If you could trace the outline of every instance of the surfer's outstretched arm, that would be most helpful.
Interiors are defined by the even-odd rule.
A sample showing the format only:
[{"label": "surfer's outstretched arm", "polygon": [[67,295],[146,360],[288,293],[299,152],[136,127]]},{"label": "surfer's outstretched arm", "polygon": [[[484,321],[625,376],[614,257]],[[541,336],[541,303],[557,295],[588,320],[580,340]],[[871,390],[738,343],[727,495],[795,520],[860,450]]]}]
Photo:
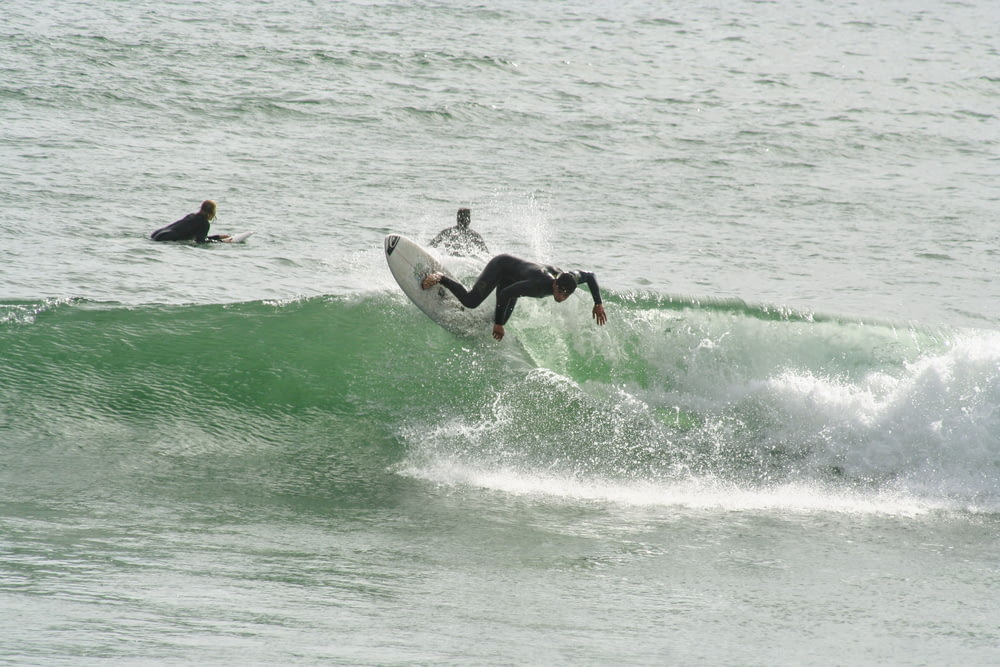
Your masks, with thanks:
[{"label": "surfer's outstretched arm", "polygon": [[581,271],[574,271],[572,274],[578,283],[583,282],[587,285],[594,301],[594,306],[592,310],[592,317],[599,326],[603,326],[607,321],[607,316],[604,308],[600,291],[595,274],[591,272]]}]

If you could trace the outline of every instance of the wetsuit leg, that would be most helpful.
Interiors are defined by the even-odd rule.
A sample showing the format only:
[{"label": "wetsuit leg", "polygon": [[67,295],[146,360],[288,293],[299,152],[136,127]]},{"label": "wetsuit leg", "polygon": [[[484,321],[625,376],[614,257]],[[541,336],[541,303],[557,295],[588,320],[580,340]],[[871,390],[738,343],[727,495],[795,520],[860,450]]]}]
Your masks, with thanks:
[{"label": "wetsuit leg", "polygon": [[471,289],[467,290],[458,282],[446,276],[442,277],[440,284],[449,289],[466,308],[477,308],[497,286],[501,273],[500,269],[501,257],[496,257],[487,264]]},{"label": "wetsuit leg", "polygon": [[176,240],[175,235],[172,229],[168,228],[164,228],[157,230],[151,235],[151,239],[155,241],[171,241]]}]

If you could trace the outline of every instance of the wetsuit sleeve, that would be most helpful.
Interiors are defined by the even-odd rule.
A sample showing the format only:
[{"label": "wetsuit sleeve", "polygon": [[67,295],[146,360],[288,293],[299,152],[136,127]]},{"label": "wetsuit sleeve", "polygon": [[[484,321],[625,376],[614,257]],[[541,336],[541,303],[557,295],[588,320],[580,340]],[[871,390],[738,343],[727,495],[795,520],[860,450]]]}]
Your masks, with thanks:
[{"label": "wetsuit sleeve", "polygon": [[[539,281],[535,280],[524,280],[512,284],[497,292],[496,307],[494,317],[494,323],[502,326],[505,325],[510,316],[519,297],[524,296],[538,296],[539,286]],[[550,281],[543,281],[547,284]]]},{"label": "wetsuit sleeve", "polygon": [[195,241],[198,243],[204,243],[208,242],[207,236],[210,226],[207,219],[198,220],[198,225],[195,234]]},{"label": "wetsuit sleeve", "polygon": [[594,273],[581,271],[573,271],[578,283],[582,282],[586,283],[592,295],[595,305],[602,304],[602,300],[599,287]]}]

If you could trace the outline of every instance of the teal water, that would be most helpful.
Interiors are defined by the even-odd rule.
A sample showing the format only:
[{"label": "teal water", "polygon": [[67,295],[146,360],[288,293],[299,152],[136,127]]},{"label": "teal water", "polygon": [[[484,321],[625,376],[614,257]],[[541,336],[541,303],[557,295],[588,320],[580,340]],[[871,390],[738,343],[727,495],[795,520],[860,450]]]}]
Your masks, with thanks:
[{"label": "teal water", "polygon": [[[660,5],[645,3],[329,3],[282,0],[263,4],[178,2],[6,2],[0,26],[0,662],[7,664],[682,664],[687,665],[992,664],[1000,646],[995,602],[1000,585],[1000,343],[995,280],[998,80],[994,4],[900,1],[850,8],[815,2]],[[385,233],[426,240],[451,223],[464,205],[492,249],[597,272],[610,319],[594,327],[587,297],[519,303],[502,345],[483,335],[455,336],[435,326],[401,295],[381,256]],[[241,246],[152,244],[147,233],[193,210],[207,196],[220,202],[215,231],[255,230]],[[461,276],[474,276],[484,258],[445,259]]]},{"label": "teal water", "polygon": [[[995,640],[991,590],[998,502],[993,447],[1000,376],[995,335],[920,330],[777,313],[745,304],[607,295],[618,320],[606,330],[553,328],[548,308],[522,303],[517,338],[503,351],[485,340],[458,338],[418,318],[400,294],[382,292],[363,297],[322,297],[283,303],[133,307],[80,301],[5,304],[3,404],[4,603],[12,619],[4,650],[16,664],[75,660],[408,662],[495,661],[739,662],[760,627],[768,628],[768,645],[753,649],[760,661],[824,662],[843,633],[867,629],[857,640],[873,661],[911,650],[895,637],[917,632],[922,656],[986,655]],[[735,643],[701,646],[703,634],[719,632]],[[881,633],[866,627],[891,612],[893,620]],[[898,596],[892,605],[880,605],[872,588]],[[565,318],[586,318],[587,305],[577,302]],[[805,646],[793,640],[805,628],[816,637]]]}]

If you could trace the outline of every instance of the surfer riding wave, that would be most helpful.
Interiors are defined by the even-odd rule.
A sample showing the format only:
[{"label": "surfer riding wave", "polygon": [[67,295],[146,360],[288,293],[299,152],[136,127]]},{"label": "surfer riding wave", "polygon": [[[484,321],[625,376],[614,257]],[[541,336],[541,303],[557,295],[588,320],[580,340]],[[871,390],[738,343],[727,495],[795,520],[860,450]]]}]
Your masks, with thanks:
[{"label": "surfer riding wave", "polygon": [[495,288],[497,293],[494,317],[493,336],[499,342],[505,335],[504,327],[512,313],[519,297],[543,298],[552,295],[557,303],[564,301],[573,293],[580,282],[586,283],[594,300],[592,316],[600,327],[608,321],[594,272],[578,271],[565,272],[554,266],[535,263],[502,253],[490,260],[469,291],[460,283],[439,272],[429,274],[421,281],[421,287],[426,290],[438,284],[444,286],[467,308],[477,308]]}]

